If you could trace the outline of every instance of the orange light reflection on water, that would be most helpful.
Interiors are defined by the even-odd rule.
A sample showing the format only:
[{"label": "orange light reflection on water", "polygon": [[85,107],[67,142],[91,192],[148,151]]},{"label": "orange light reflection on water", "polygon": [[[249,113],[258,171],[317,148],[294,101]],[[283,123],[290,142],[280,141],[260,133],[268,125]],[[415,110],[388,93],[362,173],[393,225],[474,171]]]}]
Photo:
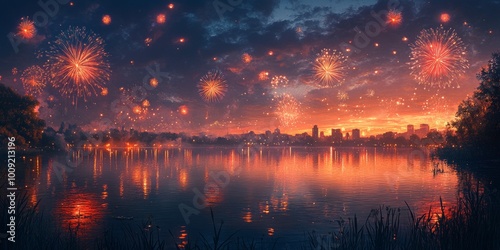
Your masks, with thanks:
[{"label": "orange light reflection on water", "polygon": [[102,223],[107,204],[102,202],[99,196],[95,194],[78,191],[66,194],[59,204],[55,207],[53,212],[55,216],[60,224],[61,228],[66,228],[70,227],[75,230],[78,226],[78,234],[84,238],[91,237],[92,232],[98,229],[102,226]]}]

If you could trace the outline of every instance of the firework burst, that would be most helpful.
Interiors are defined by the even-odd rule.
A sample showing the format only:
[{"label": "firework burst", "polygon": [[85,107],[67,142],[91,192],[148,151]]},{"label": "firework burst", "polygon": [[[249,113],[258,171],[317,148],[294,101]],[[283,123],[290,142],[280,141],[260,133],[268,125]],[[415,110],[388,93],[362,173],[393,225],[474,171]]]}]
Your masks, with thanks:
[{"label": "firework burst", "polygon": [[221,101],[227,91],[227,85],[223,75],[221,71],[215,70],[211,70],[206,75],[201,78],[198,87],[200,96],[207,102],[216,102]]},{"label": "firework burst", "polygon": [[102,22],[104,25],[108,25],[112,23],[111,22],[112,20],[110,15],[104,15],[102,18]]},{"label": "firework burst", "polygon": [[164,14],[158,14],[156,18],[156,22],[159,24],[164,24],[166,21],[166,15]]},{"label": "firework burst", "polygon": [[22,18],[17,28],[17,35],[23,39],[29,39],[34,38],[37,32],[34,22],[30,20],[27,18]]},{"label": "firework burst", "polygon": [[258,78],[260,81],[264,81],[269,79],[269,72],[265,71],[261,71],[258,76]]},{"label": "firework burst", "polygon": [[150,78],[149,83],[149,84],[151,87],[156,88],[158,86],[159,82],[157,78]]},{"label": "firework burst", "polygon": [[244,53],[241,58],[244,63],[246,64],[250,63],[253,59],[251,55],[247,53]]},{"label": "firework burst", "polygon": [[400,11],[394,10],[390,10],[387,15],[387,20],[386,22],[391,25],[395,26],[399,26],[401,24],[403,19],[402,14]]},{"label": "firework burst", "polygon": [[441,87],[449,87],[454,80],[463,74],[468,67],[468,61],[466,58],[466,49],[462,41],[453,29],[447,29],[441,28],[422,30],[414,44],[410,44],[411,52],[411,60],[410,64],[411,74],[420,84]]},{"label": "firework burst", "polygon": [[28,67],[28,68],[24,70],[21,76],[21,80],[23,85],[23,87],[28,95],[30,95],[35,96],[40,94],[45,86],[46,86],[46,80],[47,80],[45,72],[41,67],[35,65],[35,66]]},{"label": "firework burst", "polygon": [[70,27],[66,32],[62,32],[52,44],[51,42],[50,49],[43,55],[47,57],[45,67],[50,76],[51,83],[64,95],[76,99],[82,97],[86,100],[86,98],[100,92],[110,77],[110,66],[107,60],[108,55],[104,49],[104,40],[92,32],[87,32],[85,28],[74,28]]},{"label": "firework burst", "polygon": [[446,23],[450,21],[451,20],[451,16],[447,13],[442,13],[440,16],[440,18],[441,22]]},{"label": "firework burst", "polygon": [[280,75],[278,76],[274,76],[271,80],[271,86],[273,89],[277,89],[281,87],[287,87],[289,82],[288,78],[286,76]]},{"label": "firework burst", "polygon": [[181,105],[180,107],[179,105],[178,112],[179,113],[182,115],[187,115],[189,112],[189,108],[185,105]]},{"label": "firework burst", "polygon": [[301,114],[300,109],[300,103],[292,96],[288,94],[283,94],[278,100],[276,109],[275,114],[277,115],[281,125],[287,127],[293,126],[297,123],[299,118]]},{"label": "firework burst", "polygon": [[342,53],[335,50],[323,49],[316,59],[313,65],[314,75],[314,81],[322,87],[333,87],[341,84],[344,80],[346,75],[346,71],[348,68],[346,64],[347,59]]}]

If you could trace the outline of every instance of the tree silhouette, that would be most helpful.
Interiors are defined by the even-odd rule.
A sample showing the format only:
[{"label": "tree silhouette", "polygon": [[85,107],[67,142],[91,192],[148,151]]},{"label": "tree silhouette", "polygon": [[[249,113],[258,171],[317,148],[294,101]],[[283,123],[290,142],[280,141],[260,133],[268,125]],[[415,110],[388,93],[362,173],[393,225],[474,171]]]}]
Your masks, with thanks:
[{"label": "tree silhouette", "polygon": [[457,138],[457,142],[463,146],[479,147],[479,149],[489,150],[500,147],[500,57],[500,53],[494,53],[488,64],[487,68],[483,68],[477,76],[480,84],[472,96],[463,101],[459,106],[456,115],[456,120],[452,122],[452,126],[456,129]]},{"label": "tree silhouette", "polygon": [[46,123],[41,119],[39,119],[37,113],[35,110],[39,102],[29,96],[22,96],[18,94],[11,89],[0,83],[0,140],[2,143],[1,147],[6,147],[7,137],[15,137],[16,141],[16,146],[34,146],[41,138],[43,129]]}]

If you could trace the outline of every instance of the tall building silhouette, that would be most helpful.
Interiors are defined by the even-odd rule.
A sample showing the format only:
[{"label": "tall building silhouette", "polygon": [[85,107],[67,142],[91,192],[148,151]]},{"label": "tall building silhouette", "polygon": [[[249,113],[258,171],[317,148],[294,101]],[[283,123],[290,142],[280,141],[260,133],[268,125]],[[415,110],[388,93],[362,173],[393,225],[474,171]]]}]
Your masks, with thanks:
[{"label": "tall building silhouette", "polygon": [[313,129],[312,127],[312,136],[314,139],[318,139],[319,135],[319,130],[317,125],[314,125]]},{"label": "tall building silhouette", "polygon": [[415,133],[414,126],[415,125],[407,125],[407,132],[408,136],[410,136],[414,134]]},{"label": "tall building silhouette", "polygon": [[420,124],[419,135],[422,139],[422,137],[426,137],[430,130],[430,128],[428,124]]},{"label": "tall building silhouette", "polygon": [[331,131],[332,137],[332,141],[338,143],[342,141],[343,135],[341,131],[341,129],[332,129],[332,133]]},{"label": "tall building silhouette", "polygon": [[352,132],[352,140],[359,140],[360,138],[360,130],[358,129],[353,129]]}]

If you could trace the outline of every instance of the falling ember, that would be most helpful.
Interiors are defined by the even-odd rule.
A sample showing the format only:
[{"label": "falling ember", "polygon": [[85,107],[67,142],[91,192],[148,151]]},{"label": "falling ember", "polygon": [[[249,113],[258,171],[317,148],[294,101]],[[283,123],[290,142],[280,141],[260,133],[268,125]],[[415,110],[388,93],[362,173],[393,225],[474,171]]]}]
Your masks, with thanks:
[{"label": "falling ember", "polygon": [[436,127],[440,128],[444,128],[449,120],[453,118],[454,110],[455,112],[453,105],[450,105],[444,95],[440,94],[438,92],[433,95],[423,103],[422,109],[428,117],[429,121],[433,123]]},{"label": "falling ember", "polygon": [[146,46],[150,46],[150,45],[152,41],[152,39],[148,37],[148,38],[145,39],[144,42]]},{"label": "falling ember", "polygon": [[278,100],[278,101],[275,113],[279,120],[281,125],[287,127],[293,126],[297,123],[299,118],[301,114],[300,109],[300,103],[292,96],[287,94],[283,94]]},{"label": "falling ember", "polygon": [[105,25],[109,25],[111,22],[111,16],[109,15],[104,15],[102,18],[102,23]]},{"label": "falling ember", "polygon": [[17,31],[17,35],[22,38],[25,39],[29,39],[33,38],[36,34],[37,31],[35,26],[34,22],[30,20],[27,18],[22,18],[21,21],[18,26]]},{"label": "falling ember", "polygon": [[171,2],[168,6],[169,9],[173,9],[174,8],[174,4],[172,3]]},{"label": "falling ember", "polygon": [[12,68],[11,72],[13,76],[17,75],[18,74],[18,70],[15,66],[14,68]]},{"label": "falling ember", "polygon": [[407,42],[408,40],[408,38],[407,37],[403,37],[402,40],[402,41]]},{"label": "falling ember", "polygon": [[335,50],[323,49],[316,59],[313,65],[314,79],[319,86],[326,87],[332,87],[340,84],[344,81],[348,67],[346,64],[346,57],[340,52]]},{"label": "falling ember", "polygon": [[103,88],[101,91],[101,95],[104,96],[108,95],[108,88]]},{"label": "falling ember", "polygon": [[142,107],[149,107],[150,106],[150,102],[146,99],[142,101]]},{"label": "falling ember", "polygon": [[343,101],[348,100],[349,98],[349,97],[347,93],[348,92],[342,91],[338,91],[337,96],[338,100]]},{"label": "falling ember", "polygon": [[156,18],[156,22],[159,24],[164,24],[166,21],[166,15],[164,14],[158,14]]},{"label": "falling ember", "polygon": [[271,56],[275,55],[274,54],[274,52],[272,51],[268,51],[268,55]]},{"label": "falling ember", "polygon": [[394,26],[398,26],[402,23],[403,17],[402,19],[402,14],[400,11],[394,10],[390,10],[388,14],[387,15],[387,23],[392,25]]},{"label": "falling ember", "polygon": [[411,60],[410,64],[411,74],[420,84],[441,87],[449,87],[454,80],[463,74],[468,67],[468,61],[465,56],[466,54],[466,49],[462,41],[453,29],[445,30],[442,26],[441,28],[422,30],[414,44],[410,44],[411,52]]},{"label": "falling ember", "polygon": [[178,108],[178,112],[182,115],[187,115],[189,112],[189,110],[187,106],[186,105],[182,105]]},{"label": "falling ember", "polygon": [[184,43],[185,42],[185,38],[180,38],[179,41],[180,43]]},{"label": "falling ember", "polygon": [[251,62],[253,60],[252,56],[247,53],[244,53],[241,58],[242,58],[242,61],[247,64]]},{"label": "falling ember", "polygon": [[47,80],[45,72],[41,67],[35,65],[35,66],[28,67],[28,68],[24,70],[21,76],[21,80],[23,85],[23,87],[28,95],[30,95],[35,96],[40,94],[45,86],[46,86],[46,80]]},{"label": "falling ember", "polygon": [[44,66],[49,74],[52,85],[58,89],[64,95],[75,99],[81,97],[86,98],[99,92],[109,80],[111,71],[109,63],[107,60],[108,55],[104,49],[104,40],[90,31],[88,33],[85,28],[74,28],[70,27],[66,32],[61,32],[44,55],[47,59]]},{"label": "falling ember", "polygon": [[375,91],[372,89],[368,89],[366,93],[366,96],[371,97],[373,97],[375,95]]},{"label": "falling ember", "polygon": [[446,23],[450,21],[451,20],[451,16],[447,13],[442,13],[440,16],[440,20],[444,23]]},{"label": "falling ember", "polygon": [[158,86],[159,82],[157,78],[151,78],[149,81],[149,85],[154,88],[156,88]]},{"label": "falling ember", "polygon": [[227,85],[223,75],[221,71],[215,70],[211,70],[206,75],[201,78],[198,87],[198,91],[200,95],[205,101],[210,102],[217,102],[221,100],[225,95],[227,91]]}]

